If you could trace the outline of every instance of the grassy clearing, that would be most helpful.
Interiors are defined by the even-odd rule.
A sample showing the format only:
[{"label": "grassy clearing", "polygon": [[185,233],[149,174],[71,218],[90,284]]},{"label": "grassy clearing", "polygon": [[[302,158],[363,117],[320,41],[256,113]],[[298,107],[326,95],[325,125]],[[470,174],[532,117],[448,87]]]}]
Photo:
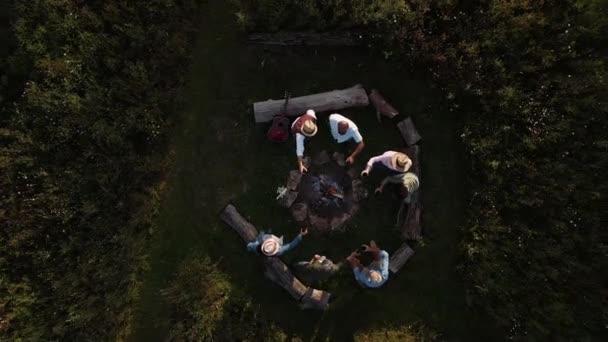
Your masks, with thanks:
[{"label": "grassy clearing", "polygon": [[[489,334],[480,318],[467,311],[463,286],[457,273],[458,245],[466,205],[465,162],[455,118],[443,108],[430,84],[413,75],[396,70],[390,65],[356,50],[298,49],[270,51],[241,44],[230,12],[221,1],[211,1],[202,24],[202,34],[192,74],[188,108],[177,127],[173,144],[175,163],[170,177],[168,193],[158,222],[151,253],[151,270],[143,290],[133,340],[160,340],[167,335],[171,320],[170,308],[160,295],[180,266],[190,255],[202,253],[211,257],[233,285],[246,294],[260,317],[273,322],[290,336],[297,336],[305,340],[351,340],[356,333],[383,329],[390,326],[411,325],[421,321],[447,338],[461,339]],[[356,83],[379,88],[403,113],[412,113],[424,140],[422,160],[426,234],[424,244],[415,246],[416,254],[405,269],[377,291],[362,291],[346,272],[326,284],[327,288],[339,297],[333,309],[324,313],[299,310],[294,302],[278,288],[264,278],[258,258],[248,254],[238,236],[219,221],[217,214],[225,204],[231,201],[260,229],[270,228],[290,239],[298,232],[287,210],[278,207],[274,200],[276,188],[285,182],[288,170],[295,167],[294,140],[282,145],[273,145],[265,140],[265,128],[254,124],[250,106],[253,101],[282,96],[285,89],[297,95],[351,86]],[[286,262],[306,260],[314,253],[323,253],[336,260],[343,258],[353,249],[372,238],[389,251],[395,250],[401,242],[393,225],[398,204],[388,190],[384,196],[370,199],[357,214],[348,233],[328,237],[307,237],[300,246],[285,258]],[[360,169],[370,156],[402,144],[393,122],[377,123],[374,113],[369,109],[342,111],[358,124],[368,146],[355,166]],[[326,122],[326,115],[321,115],[320,133],[307,147],[308,152],[333,148]]]}]

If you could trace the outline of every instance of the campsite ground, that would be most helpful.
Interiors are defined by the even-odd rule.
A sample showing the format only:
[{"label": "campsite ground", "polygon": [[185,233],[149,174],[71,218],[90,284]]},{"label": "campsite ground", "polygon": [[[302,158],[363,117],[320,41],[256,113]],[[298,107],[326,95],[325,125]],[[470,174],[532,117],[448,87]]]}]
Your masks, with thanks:
[{"label": "campsite ground", "polygon": [[[144,281],[132,339],[140,341],[164,340],[169,327],[170,311],[161,294],[181,263],[189,256],[196,253],[210,256],[233,283],[247,293],[259,314],[291,334],[306,340],[350,340],[355,333],[398,325],[405,325],[420,321],[449,339],[463,340],[490,334],[481,318],[467,310],[464,288],[457,271],[459,253],[460,229],[466,210],[465,157],[459,139],[459,131],[456,118],[444,109],[432,85],[421,76],[397,70],[377,57],[356,49],[303,48],[299,49],[267,49],[245,45],[235,25],[232,12],[223,1],[209,1],[208,8],[202,16],[201,35],[194,61],[186,107],[176,125],[172,141],[173,165],[169,175],[168,188],[153,236],[149,272]],[[294,143],[273,144],[265,140],[265,125],[254,125],[251,105],[254,101],[281,97],[286,89],[295,96],[351,86],[357,83],[380,89],[396,108],[413,117],[422,136],[422,185],[424,189],[424,244],[413,245],[416,253],[400,273],[394,275],[384,287],[374,291],[359,289],[347,271],[327,284],[327,289],[337,296],[337,303],[327,312],[303,311],[280,289],[264,278],[260,261],[245,251],[243,243],[233,231],[219,221],[218,212],[230,201],[259,229],[271,229],[289,240],[298,232],[287,210],[275,204],[276,189],[285,183],[288,171],[295,167]],[[339,261],[361,244],[373,239],[390,252],[398,248],[401,242],[394,224],[398,203],[388,190],[383,196],[370,198],[355,217],[346,233],[323,237],[307,236],[301,246],[285,257],[286,262],[306,260],[315,252]],[[368,157],[402,145],[395,123],[385,120],[379,125],[371,108],[342,111],[358,124],[368,145],[354,167],[361,169]],[[308,144],[307,153],[333,148],[325,121],[327,115],[320,115],[320,133]]]}]

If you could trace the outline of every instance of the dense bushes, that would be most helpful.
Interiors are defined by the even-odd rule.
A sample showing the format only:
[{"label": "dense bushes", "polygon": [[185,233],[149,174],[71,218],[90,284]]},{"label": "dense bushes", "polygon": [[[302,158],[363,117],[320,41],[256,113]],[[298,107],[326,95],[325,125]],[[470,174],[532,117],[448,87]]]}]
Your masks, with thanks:
[{"label": "dense bushes", "polygon": [[[276,22],[297,28],[284,19],[293,16],[317,29],[335,28],[338,21],[349,25],[365,25],[381,38],[373,43],[384,50],[384,57],[397,56],[408,65],[425,66],[444,89],[452,110],[460,112],[465,126],[462,137],[471,160],[471,207],[463,248],[466,257],[462,269],[468,283],[468,295],[471,305],[491,315],[511,339],[598,339],[606,325],[606,279],[602,272],[607,260],[606,232],[601,230],[599,204],[606,191],[605,175],[608,139],[606,46],[608,34],[608,2],[604,0],[557,1],[491,0],[477,2],[453,0],[444,1],[366,0],[336,1],[283,1],[275,13],[274,1],[242,0],[241,21],[262,29],[276,29]],[[297,8],[299,12],[284,14],[289,8]]]},{"label": "dense bushes", "polygon": [[183,81],[182,73],[188,62],[193,20],[197,13],[197,0],[127,1],[19,0],[15,2],[13,20],[17,48],[9,62],[11,80],[24,80],[10,89],[3,88],[2,118],[0,132],[0,226],[0,334],[2,340],[106,340],[119,336],[129,323],[131,299],[136,295],[139,271],[145,266],[143,245],[157,204],[164,164],[163,148],[169,115],[178,104],[174,101]]},{"label": "dense bushes", "polygon": [[219,271],[217,266],[209,258],[194,256],[183,262],[176,274],[169,287],[163,291],[163,296],[171,305],[173,309],[171,327],[167,340],[174,341],[210,341],[214,340],[225,341],[287,341],[287,335],[275,326],[261,319],[252,305],[248,303],[245,296],[232,286],[227,276]]}]

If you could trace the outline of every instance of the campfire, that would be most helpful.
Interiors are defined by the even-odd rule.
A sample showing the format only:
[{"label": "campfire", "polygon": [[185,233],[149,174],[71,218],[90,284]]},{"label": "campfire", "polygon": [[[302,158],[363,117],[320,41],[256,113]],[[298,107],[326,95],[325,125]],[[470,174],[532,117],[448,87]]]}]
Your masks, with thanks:
[{"label": "campfire", "polygon": [[312,174],[304,176],[303,183],[311,189],[302,189],[303,195],[310,209],[322,216],[327,217],[332,215],[337,210],[339,210],[345,206],[345,194],[344,187],[339,184],[336,180],[325,174]]},{"label": "campfire", "polygon": [[322,232],[345,230],[346,224],[358,209],[358,201],[368,194],[359,180],[354,180],[344,167],[344,156],[336,152],[331,159],[325,150],[314,157],[308,168],[308,173],[301,175],[295,170],[290,172],[286,192],[280,202],[284,206],[290,208],[295,220],[303,224],[308,225],[314,230]]}]

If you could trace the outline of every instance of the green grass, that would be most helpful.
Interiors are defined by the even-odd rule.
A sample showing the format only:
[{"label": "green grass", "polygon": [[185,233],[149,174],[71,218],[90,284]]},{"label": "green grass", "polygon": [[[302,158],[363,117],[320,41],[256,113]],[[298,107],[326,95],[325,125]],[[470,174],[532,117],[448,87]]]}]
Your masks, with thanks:
[{"label": "green grass", "polygon": [[[202,19],[200,45],[196,53],[187,105],[174,133],[172,149],[175,161],[170,174],[169,188],[153,237],[149,274],[145,280],[132,337],[136,341],[164,340],[170,323],[170,309],[160,295],[182,262],[193,253],[203,253],[218,261],[222,272],[228,275],[233,283],[248,294],[261,316],[274,322],[289,334],[308,340],[351,340],[355,332],[421,321],[447,338],[460,340],[490,336],[486,322],[467,310],[463,285],[457,273],[460,233],[466,209],[466,157],[459,142],[458,120],[442,108],[438,92],[424,79],[395,69],[383,61],[358,50],[314,48],[267,50],[245,45],[232,23],[235,19],[222,1],[211,1]],[[399,274],[393,276],[385,286],[376,290],[361,290],[347,272],[327,284],[329,291],[338,296],[336,305],[327,312],[301,311],[288,295],[265,278],[259,258],[247,253],[238,235],[218,220],[218,212],[229,202],[233,202],[242,214],[260,229],[270,228],[291,240],[298,231],[287,210],[278,206],[274,200],[276,188],[285,184],[288,171],[295,167],[294,141],[274,145],[265,139],[266,125],[254,125],[251,102],[271,98],[280,98],[286,89],[295,96],[351,86],[356,83],[380,89],[402,113],[412,114],[422,136],[422,183],[424,194],[424,244],[415,245],[416,254]],[[361,244],[373,239],[390,252],[401,245],[398,231],[393,226],[398,203],[388,190],[384,196],[370,198],[355,216],[347,233],[324,237],[308,236],[298,248],[284,258],[286,262],[308,260],[313,253],[324,254],[335,260],[340,260]],[[402,145],[395,123],[386,120],[379,124],[372,109],[341,111],[359,125],[367,146],[356,165],[359,170],[370,156]],[[323,113],[319,134],[308,144],[307,153],[337,147],[332,145]],[[367,183],[371,191],[376,184]]]}]

